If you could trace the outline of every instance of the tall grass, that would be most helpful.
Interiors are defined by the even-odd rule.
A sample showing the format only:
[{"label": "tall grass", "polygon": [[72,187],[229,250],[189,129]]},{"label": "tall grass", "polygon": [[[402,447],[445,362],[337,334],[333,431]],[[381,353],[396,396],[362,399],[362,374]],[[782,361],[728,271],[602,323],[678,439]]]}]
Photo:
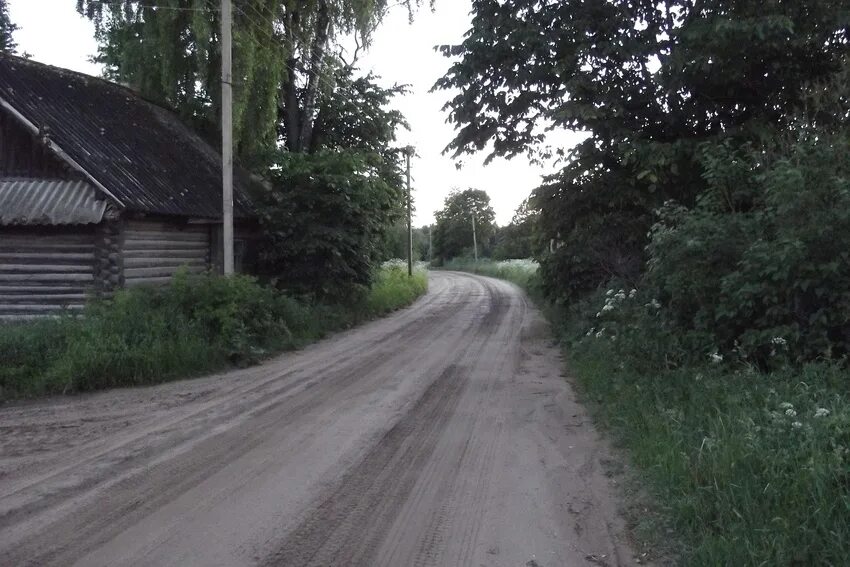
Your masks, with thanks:
[{"label": "tall grass", "polygon": [[[544,305],[566,350],[569,368],[595,418],[628,453],[645,488],[639,507],[632,506],[632,518],[640,535],[681,565],[700,566],[846,565],[850,552],[850,376],[846,367],[827,362],[763,373],[744,365],[689,356],[687,341],[653,324],[653,300],[634,293],[601,290],[597,295],[567,309]],[[535,288],[534,275],[524,276],[486,262],[469,270],[508,279]],[[470,269],[467,264],[457,263],[453,269]]]},{"label": "tall grass", "polygon": [[629,452],[635,465],[640,469],[665,524],[676,528],[674,547],[683,565],[844,565],[850,552],[850,415],[846,371],[830,365],[811,365],[802,369],[778,371],[766,375],[713,367],[688,367],[641,374],[604,338],[571,349],[570,365],[598,420],[610,429]]},{"label": "tall grass", "polygon": [[447,270],[464,271],[507,280],[531,291],[535,291],[534,280],[538,265],[533,260],[525,259],[498,261],[483,259],[478,261],[468,258],[456,258],[444,263],[442,268]]},{"label": "tall grass", "polygon": [[121,291],[110,300],[89,304],[81,316],[70,316],[4,325],[0,330],[0,399],[155,383],[228,367],[253,364],[276,352],[297,347],[321,338],[329,332],[340,330],[407,305],[427,290],[426,272],[418,269],[412,279],[398,265],[387,265],[379,270],[371,287],[353,295],[348,301],[330,304],[285,296],[244,276],[227,278],[179,275],[170,285],[159,288],[143,288]]}]

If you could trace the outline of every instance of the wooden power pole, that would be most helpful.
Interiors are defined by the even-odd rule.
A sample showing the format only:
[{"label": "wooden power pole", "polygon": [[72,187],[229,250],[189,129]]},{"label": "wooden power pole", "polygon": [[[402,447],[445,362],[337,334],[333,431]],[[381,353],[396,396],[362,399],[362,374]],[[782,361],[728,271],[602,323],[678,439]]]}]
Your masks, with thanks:
[{"label": "wooden power pole", "polygon": [[407,248],[408,274],[411,278],[413,274],[413,260],[412,217],[412,203],[410,179],[411,178],[410,167],[411,169],[410,160],[413,149],[410,145],[405,149],[406,159],[406,174],[407,196]]},{"label": "wooden power pole", "polygon": [[231,0],[221,0],[221,28],[222,42],[221,46],[222,66],[222,147],[223,225],[222,229],[223,241],[223,271],[226,276],[234,273],[233,197],[233,152],[232,129],[232,11]]},{"label": "wooden power pole", "polygon": [[475,212],[473,209],[472,216],[473,242],[474,244],[474,258],[476,264],[478,260],[477,240],[476,227]]}]

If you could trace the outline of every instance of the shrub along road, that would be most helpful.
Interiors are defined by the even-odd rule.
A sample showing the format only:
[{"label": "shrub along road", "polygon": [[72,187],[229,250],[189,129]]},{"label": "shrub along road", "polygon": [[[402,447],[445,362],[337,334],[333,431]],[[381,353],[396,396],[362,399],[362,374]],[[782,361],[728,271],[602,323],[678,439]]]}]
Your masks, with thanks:
[{"label": "shrub along road", "polygon": [[633,559],[617,509],[612,479],[603,468],[609,454],[561,373],[561,361],[540,315],[512,284],[477,276],[453,273],[433,273],[429,293],[410,308],[257,367],[176,383],[0,407],[0,565],[27,565],[470,565],[551,566],[631,564]]}]

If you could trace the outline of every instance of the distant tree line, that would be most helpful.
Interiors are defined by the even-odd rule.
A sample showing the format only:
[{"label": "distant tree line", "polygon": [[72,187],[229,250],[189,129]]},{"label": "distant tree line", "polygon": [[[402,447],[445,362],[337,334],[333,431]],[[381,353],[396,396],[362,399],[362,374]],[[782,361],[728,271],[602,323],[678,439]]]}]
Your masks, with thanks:
[{"label": "distant tree line", "polygon": [[472,258],[475,254],[474,246],[477,240],[478,256],[499,260],[523,258],[531,258],[542,244],[535,231],[536,212],[530,209],[528,199],[524,200],[517,209],[511,222],[502,228],[495,223],[495,213],[490,203],[490,198],[484,190],[470,188],[466,190],[454,190],[446,198],[442,209],[435,214],[436,222],[433,233],[434,262],[438,265],[457,257]]}]

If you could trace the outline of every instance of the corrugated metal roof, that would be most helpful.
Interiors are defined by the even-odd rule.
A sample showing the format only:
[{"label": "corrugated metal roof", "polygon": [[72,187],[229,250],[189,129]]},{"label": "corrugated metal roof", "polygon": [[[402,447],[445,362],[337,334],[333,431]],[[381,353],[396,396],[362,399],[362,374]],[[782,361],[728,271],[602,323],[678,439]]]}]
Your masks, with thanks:
[{"label": "corrugated metal roof", "polygon": [[0,180],[0,225],[62,225],[100,223],[108,205],[97,190],[85,181],[50,180],[42,179],[15,179],[13,180]]},{"label": "corrugated metal roof", "polygon": [[[0,96],[19,113],[47,136],[130,211],[217,219],[222,217],[221,155],[180,121],[174,113],[146,101],[129,89],[105,80],[3,54],[0,58]],[[234,182],[234,211],[237,217],[251,216],[252,207],[245,190],[245,183],[238,178]]]}]

